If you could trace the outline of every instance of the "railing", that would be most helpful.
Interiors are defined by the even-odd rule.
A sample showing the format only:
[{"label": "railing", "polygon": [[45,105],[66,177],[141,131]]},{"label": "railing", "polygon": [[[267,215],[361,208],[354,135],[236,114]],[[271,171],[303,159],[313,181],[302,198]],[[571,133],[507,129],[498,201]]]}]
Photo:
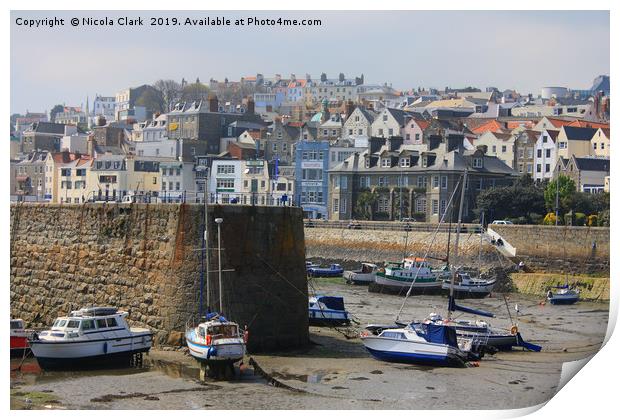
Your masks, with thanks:
[{"label": "railing", "polygon": [[[304,226],[307,228],[321,228],[344,229],[384,230],[421,232],[433,232],[438,229],[439,232],[456,232],[457,228],[455,224],[451,226],[447,224],[443,224],[438,227],[437,224],[422,222],[381,221],[333,221],[318,219],[304,219]],[[480,224],[462,224],[461,229],[461,233],[480,233],[485,230]]]}]

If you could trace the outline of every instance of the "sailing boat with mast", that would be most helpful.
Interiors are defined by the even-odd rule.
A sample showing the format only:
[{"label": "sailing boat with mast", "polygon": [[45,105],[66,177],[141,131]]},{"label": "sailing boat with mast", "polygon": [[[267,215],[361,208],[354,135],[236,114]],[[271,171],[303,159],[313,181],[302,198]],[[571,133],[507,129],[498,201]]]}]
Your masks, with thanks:
[{"label": "sailing boat with mast", "polygon": [[[208,177],[205,186],[205,223],[203,244],[204,244],[200,283],[199,319],[197,326],[191,319],[186,326],[185,338],[190,354],[201,363],[201,378],[206,372],[207,367],[217,376],[224,376],[228,373],[234,372],[234,363],[242,360],[246,352],[247,332],[242,332],[237,323],[228,320],[223,316],[222,289],[221,243],[221,235],[220,226],[224,219],[218,218],[214,220],[218,225],[218,242],[219,312],[210,312],[209,240],[208,231],[209,222],[208,211]],[[206,276],[206,314],[203,316],[203,280]]]},{"label": "sailing boat with mast", "polygon": [[[483,298],[491,293],[496,283],[496,278],[486,279],[480,278],[481,272],[482,235],[482,231],[480,234],[480,243],[478,257],[478,278],[471,277],[470,274],[464,271],[460,270],[456,273],[456,277],[450,276],[449,278],[445,278],[441,289],[448,291],[452,288],[455,298],[465,298],[469,297],[474,298]],[[484,226],[484,213],[482,213],[481,225]],[[450,235],[448,238],[448,250],[450,246]]]},{"label": "sailing boat with mast", "polygon": [[[422,266],[418,265],[396,319],[396,326],[374,325],[368,325],[361,335],[362,341],[368,352],[377,359],[392,362],[420,364],[447,365],[462,365],[469,360],[478,360],[479,356],[473,340],[457,337],[456,329],[452,326],[436,323],[414,323],[406,324],[398,323],[398,319],[412,290]],[[425,260],[434,242],[439,229],[439,224],[426,251]],[[457,189],[450,198],[451,203]],[[444,212],[442,219],[446,216]]]},{"label": "sailing boat with mast", "polygon": [[[457,320],[452,318],[452,312],[458,311],[486,317],[496,317],[491,312],[461,306],[456,303],[455,282],[458,276],[463,274],[458,272],[454,264],[450,264],[451,276],[449,292],[447,320],[435,313],[431,313],[421,324],[442,325],[450,325],[454,327],[458,337],[472,340],[474,347],[478,347],[482,353],[489,350],[495,350],[510,349],[514,346],[519,346],[534,351],[540,351],[541,347],[523,340],[518,330],[518,325],[512,322],[512,317],[508,309],[512,326],[510,331],[493,328],[486,322],[481,320]],[[458,257],[464,197],[464,189],[462,187],[454,249],[454,260],[456,261]],[[468,171],[466,167],[463,176],[463,186],[466,185]]]}]

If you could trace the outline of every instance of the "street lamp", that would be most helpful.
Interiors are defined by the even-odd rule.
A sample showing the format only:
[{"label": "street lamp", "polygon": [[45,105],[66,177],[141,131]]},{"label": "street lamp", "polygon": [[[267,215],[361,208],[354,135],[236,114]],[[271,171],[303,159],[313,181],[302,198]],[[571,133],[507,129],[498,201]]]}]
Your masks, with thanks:
[{"label": "street lamp", "polygon": [[215,221],[217,225],[218,233],[218,270],[219,292],[219,305],[220,313],[223,313],[222,298],[222,277],[221,254],[221,225],[224,219],[220,218],[216,218]]}]

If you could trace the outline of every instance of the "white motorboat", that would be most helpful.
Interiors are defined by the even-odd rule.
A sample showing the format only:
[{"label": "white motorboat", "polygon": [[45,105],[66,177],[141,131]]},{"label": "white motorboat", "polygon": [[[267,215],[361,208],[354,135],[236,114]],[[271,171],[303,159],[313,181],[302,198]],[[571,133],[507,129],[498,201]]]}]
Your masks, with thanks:
[{"label": "white motorboat", "polygon": [[441,291],[442,280],[432,270],[425,258],[409,257],[404,259],[401,263],[391,262],[387,264],[384,270],[380,270],[375,273],[374,282],[369,287],[369,291],[376,292],[399,292],[411,289],[411,293],[436,293]]},{"label": "white motorboat", "polygon": [[366,263],[362,263],[361,269],[357,270],[350,270],[344,271],[343,276],[347,284],[368,284],[373,282],[377,268],[376,264]]},{"label": "white motorboat", "polygon": [[43,369],[58,368],[64,368],[91,367],[103,364],[118,363],[129,363],[133,355],[148,352],[152,345],[152,332],[145,328],[130,328],[126,321],[129,312],[120,311],[116,308],[104,307],[91,307],[73,311],[67,316],[57,318],[50,329],[35,334],[30,342],[31,349],[39,364]]},{"label": "white motorboat", "polygon": [[346,325],[350,324],[349,316],[344,306],[344,300],[342,297],[334,296],[315,296],[309,298],[309,323],[316,325]]},{"label": "white motorboat", "polygon": [[[485,297],[491,293],[496,283],[496,279],[488,279],[473,278],[468,274],[464,272],[457,272],[453,287],[454,296],[459,298],[472,297]],[[442,285],[443,290],[449,291],[451,286],[451,279],[445,278]]]},{"label": "white motorboat", "polygon": [[241,331],[237,323],[229,321],[223,316],[216,313],[207,314],[207,319],[195,326],[187,328],[185,335],[186,340],[190,354],[200,362],[204,362],[211,366],[218,365],[227,365],[231,366],[243,358],[246,351],[247,333]]},{"label": "white motorboat", "polygon": [[[410,324],[401,328],[388,328],[377,331],[377,336],[364,331],[361,336],[364,345],[371,355],[377,359],[390,362],[403,363],[447,365],[461,365],[468,360],[476,359],[471,352],[471,340],[462,339],[458,340],[454,327],[430,324]],[[368,326],[371,331],[372,326]]]}]

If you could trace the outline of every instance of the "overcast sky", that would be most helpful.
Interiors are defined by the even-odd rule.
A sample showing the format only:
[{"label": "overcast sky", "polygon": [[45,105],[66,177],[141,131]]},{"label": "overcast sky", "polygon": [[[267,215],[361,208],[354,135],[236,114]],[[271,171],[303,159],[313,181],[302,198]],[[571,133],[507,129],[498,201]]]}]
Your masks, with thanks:
[{"label": "overcast sky", "polygon": [[[511,88],[523,93],[539,93],[541,87],[551,85],[586,89],[598,74],[609,74],[610,60],[609,12],[605,11],[508,11],[486,12],[482,11],[314,12],[94,12],[84,13],[51,11],[42,13],[12,11],[11,16],[11,112],[47,111],[56,103],[78,106],[97,93],[112,97],[118,90],[165,78],[207,81],[211,78],[237,80],[242,76],[262,73],[266,78],[275,74],[319,77],[322,72],[335,79],[341,71],[348,77],[364,74],[366,83],[391,83],[397,89],[432,87],[494,86],[503,89]],[[321,27],[148,27],[150,16],[193,18],[224,16],[232,19],[249,17],[318,18],[323,22]],[[105,17],[140,16],[145,19],[144,27],[73,27],[68,23],[71,18],[83,16]],[[15,24],[16,18],[40,19],[54,16],[65,19],[65,26],[53,28],[26,28]]]}]

